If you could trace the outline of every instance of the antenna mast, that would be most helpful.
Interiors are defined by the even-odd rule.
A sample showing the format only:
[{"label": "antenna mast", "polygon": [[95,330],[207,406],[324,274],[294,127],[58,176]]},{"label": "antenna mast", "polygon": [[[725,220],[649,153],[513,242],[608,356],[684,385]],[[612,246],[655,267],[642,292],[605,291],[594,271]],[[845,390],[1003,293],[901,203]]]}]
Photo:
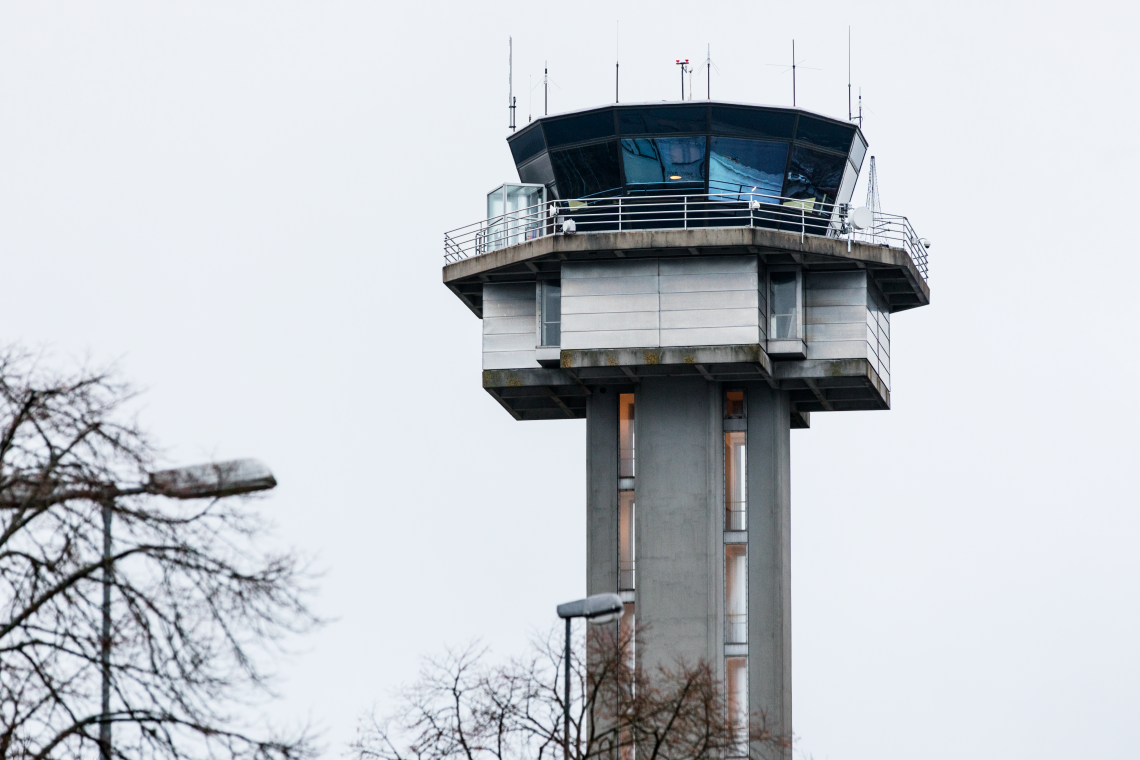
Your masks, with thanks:
[{"label": "antenna mast", "polygon": [[512,132],[516,130],[515,117],[516,100],[513,94],[513,38],[509,36],[509,104],[510,122],[509,127]]},{"label": "antenna mast", "polygon": [[794,44],[794,38],[792,41],[792,63],[793,85],[793,106],[796,107],[796,66]]},{"label": "antenna mast", "polygon": [[544,62],[544,78],[543,82],[544,88],[544,116],[548,114],[548,62]]},{"label": "antenna mast", "polygon": [[680,60],[676,58],[675,63],[681,67],[681,101],[685,99],[684,95],[685,85],[685,75],[689,68],[689,59]]},{"label": "antenna mast", "polygon": [[851,28],[849,24],[848,47],[848,109],[849,113],[848,120],[852,121],[852,111],[851,104],[852,106],[851,93]]},{"label": "antenna mast", "polygon": [[877,217],[881,212],[881,202],[878,184],[878,176],[875,157],[871,155],[867,189],[866,207],[872,211]]},{"label": "antenna mast", "polygon": [[615,41],[615,103],[620,102],[619,96],[620,66],[620,21],[618,21],[616,26]]}]

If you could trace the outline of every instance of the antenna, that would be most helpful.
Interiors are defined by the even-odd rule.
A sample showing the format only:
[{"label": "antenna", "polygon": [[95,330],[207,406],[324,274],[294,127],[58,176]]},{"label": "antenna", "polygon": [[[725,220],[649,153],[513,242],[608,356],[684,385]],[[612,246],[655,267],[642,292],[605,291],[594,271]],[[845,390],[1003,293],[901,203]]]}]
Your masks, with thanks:
[{"label": "antenna", "polygon": [[849,113],[848,118],[850,122],[852,120],[851,97],[851,28],[849,24],[848,45],[848,109]]},{"label": "antenna", "polygon": [[615,103],[620,102],[619,98],[620,64],[620,21],[616,22],[615,43]]},{"label": "antenna", "polygon": [[528,73],[528,90],[529,94],[528,117],[528,123],[532,122],[533,104],[533,91],[534,87],[532,82],[533,76]]},{"label": "antenna", "polygon": [[548,62],[544,61],[544,77],[543,81],[544,89],[544,116],[548,114],[548,86],[549,82],[548,75]]},{"label": "antenna", "polygon": [[685,75],[689,68],[689,59],[680,60],[676,58],[675,63],[681,67],[681,101],[685,99],[684,95],[685,85]]},{"label": "antenna", "polygon": [[858,120],[860,129],[861,129],[863,121],[861,88],[859,89],[858,104]]},{"label": "antenna", "polygon": [[719,67],[714,64],[711,59],[711,45],[709,45],[707,49],[707,55],[706,60],[703,66],[706,70],[707,77],[706,88],[707,86],[706,95],[707,99],[711,99],[711,70],[715,69],[720,73]]},{"label": "antenna", "polygon": [[785,67],[783,73],[792,72],[793,96],[793,106],[796,107],[796,73],[797,67],[803,69],[819,71],[819,68],[802,66],[803,60],[797,61],[795,57],[795,48],[793,39],[792,44],[792,63],[790,67],[787,67],[786,64],[766,64],[770,66],[780,66]]},{"label": "antenna", "polygon": [[516,99],[513,95],[513,38],[509,36],[509,105],[510,123],[509,127],[513,133],[516,129],[515,120]]}]

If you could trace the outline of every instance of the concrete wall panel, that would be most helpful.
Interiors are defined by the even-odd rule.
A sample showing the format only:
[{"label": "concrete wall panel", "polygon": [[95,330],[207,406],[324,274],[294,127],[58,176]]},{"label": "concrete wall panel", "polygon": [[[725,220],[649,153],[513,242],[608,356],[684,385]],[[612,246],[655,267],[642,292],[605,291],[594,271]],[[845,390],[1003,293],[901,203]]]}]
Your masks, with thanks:
[{"label": "concrete wall panel", "polygon": [[537,320],[536,293],[534,283],[521,284],[485,284],[483,299],[483,369],[505,369],[539,367],[535,355]]}]

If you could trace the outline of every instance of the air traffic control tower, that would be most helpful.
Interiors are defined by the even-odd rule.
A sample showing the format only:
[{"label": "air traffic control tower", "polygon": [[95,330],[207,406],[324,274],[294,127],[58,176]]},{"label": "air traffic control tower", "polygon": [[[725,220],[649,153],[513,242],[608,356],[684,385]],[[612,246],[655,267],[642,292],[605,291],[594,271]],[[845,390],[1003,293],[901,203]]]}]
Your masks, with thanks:
[{"label": "air traffic control tower", "polygon": [[926,247],[905,218],[853,207],[852,194],[868,148],[860,128],[801,109],[690,101],[678,103],[616,105],[541,118],[507,138],[521,182],[499,186],[487,195],[487,219],[445,234],[443,282],[483,322],[483,388],[516,420],[587,419],[587,594],[619,591],[628,606],[624,620],[651,627],[638,656],[643,663],[703,658],[721,668],[732,718],[763,713],[775,734],[791,734],[790,515],[790,430],[808,428],[811,414],[890,408],[890,320],[894,313],[929,304]]}]

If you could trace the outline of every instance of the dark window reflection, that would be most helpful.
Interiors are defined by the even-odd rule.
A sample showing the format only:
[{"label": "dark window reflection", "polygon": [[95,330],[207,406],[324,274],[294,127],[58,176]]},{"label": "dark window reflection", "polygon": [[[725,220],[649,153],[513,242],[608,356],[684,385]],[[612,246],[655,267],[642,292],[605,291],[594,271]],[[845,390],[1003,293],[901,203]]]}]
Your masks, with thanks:
[{"label": "dark window reflection", "polygon": [[551,152],[550,154],[559,197],[565,199],[589,197],[620,189],[617,146],[615,141]]},{"label": "dark window reflection", "polygon": [[752,197],[761,202],[779,203],[775,197],[781,194],[789,144],[784,142],[713,137],[711,145],[709,193],[718,195],[721,199],[746,200]]},{"label": "dark window reflection", "polygon": [[592,112],[543,123],[548,146],[553,147],[607,137],[615,136],[613,112],[608,110],[597,112]]},{"label": "dark window reflection", "polygon": [[520,164],[533,156],[545,148],[541,127],[537,125],[517,134],[509,143],[516,165]]},{"label": "dark window reflection", "polygon": [[847,153],[851,145],[852,138],[855,132],[855,127],[829,122],[801,115],[797,126],[796,139],[808,142],[823,147],[841,151]]},{"label": "dark window reflection", "polygon": [[524,183],[549,185],[555,182],[551,162],[550,155],[544,153],[537,158],[518,168],[520,181]]},{"label": "dark window reflection", "polygon": [[627,188],[631,190],[658,189],[691,189],[694,184],[703,189],[705,174],[705,137],[688,137],[684,138],[653,138],[625,139],[621,141],[623,162]]},{"label": "dark window reflection", "polygon": [[[825,153],[801,146],[796,146],[792,152],[783,193],[785,197],[820,203],[834,203],[837,195],[846,161],[845,157]],[[810,210],[811,206],[804,205]]]},{"label": "dark window reflection", "polygon": [[712,131],[720,133],[743,136],[791,139],[795,124],[795,113],[713,106],[711,110]]},{"label": "dark window reflection", "polygon": [[636,109],[619,111],[619,125],[622,135],[637,134],[697,132],[707,132],[706,106],[697,107],[671,107]]}]

